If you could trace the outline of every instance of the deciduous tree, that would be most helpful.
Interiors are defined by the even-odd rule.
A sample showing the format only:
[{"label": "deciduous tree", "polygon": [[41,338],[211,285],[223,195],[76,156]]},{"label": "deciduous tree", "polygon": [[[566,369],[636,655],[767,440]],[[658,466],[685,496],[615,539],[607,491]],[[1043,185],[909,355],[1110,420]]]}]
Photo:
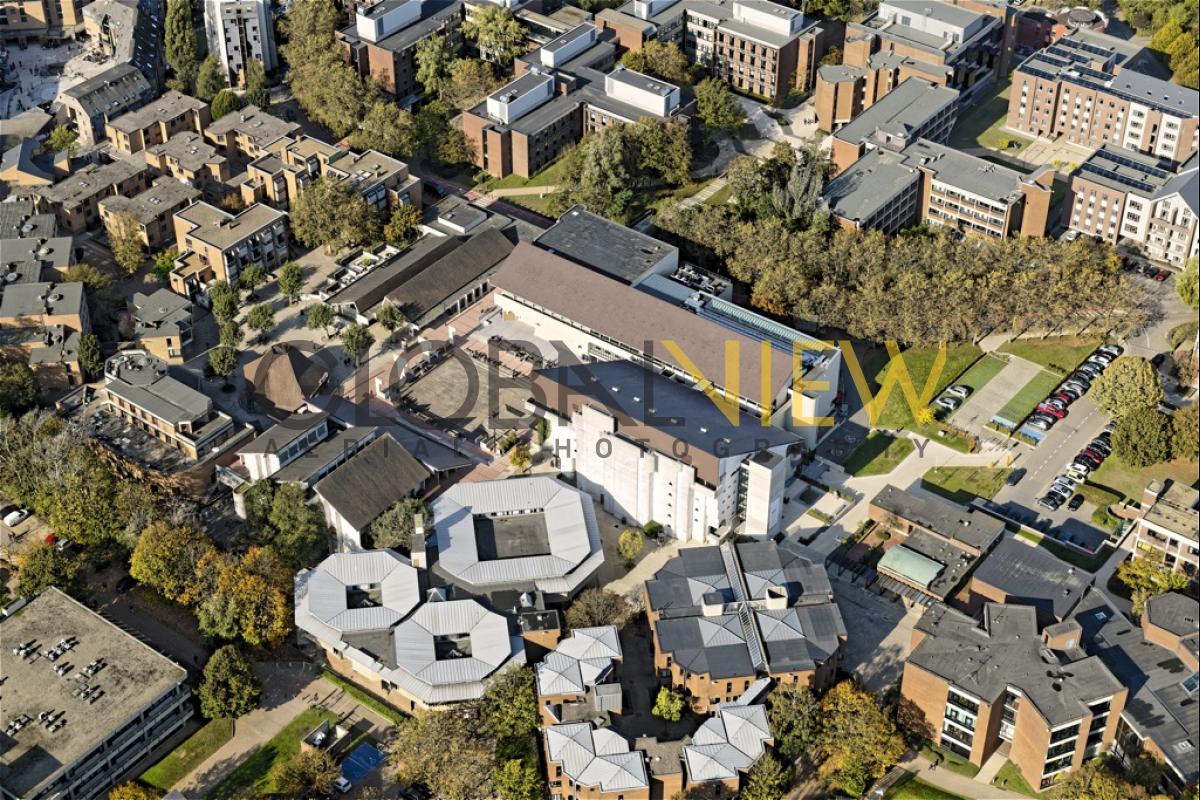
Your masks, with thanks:
[{"label": "deciduous tree", "polygon": [[421,209],[411,203],[405,203],[394,209],[388,222],[384,227],[384,237],[391,245],[402,246],[409,244],[418,235],[418,226],[422,223],[423,215]]},{"label": "deciduous tree", "polygon": [[154,589],[166,599],[184,604],[190,604],[196,600],[196,569],[202,558],[215,548],[212,543],[204,533],[188,527],[174,526],[159,522],[148,526],[139,537],[130,559],[130,575],[140,583]]},{"label": "deciduous tree", "polygon": [[1155,408],[1138,408],[1130,411],[1120,418],[1112,437],[1113,455],[1129,466],[1144,467],[1159,463],[1170,457],[1172,443],[1170,418]]},{"label": "deciduous tree", "polygon": [[238,292],[226,280],[216,280],[209,286],[209,294],[210,304],[213,316],[220,322],[227,322],[233,320],[237,313],[239,301]]},{"label": "deciduous tree", "polygon": [[278,792],[288,797],[331,796],[335,780],[340,776],[339,768],[333,758],[326,750],[314,750],[301,751],[291,758],[276,765],[272,772],[273,781]]},{"label": "deciduous tree", "polygon": [[37,397],[37,381],[29,365],[23,361],[9,360],[11,361],[0,361],[0,415],[17,415],[29,409],[35,404]]},{"label": "deciduous tree", "polygon": [[791,785],[791,775],[774,755],[768,751],[764,753],[748,772],[746,787],[741,794],[742,800],[779,800]]},{"label": "deciduous tree", "polygon": [[341,335],[342,344],[354,360],[356,367],[360,362],[362,357],[366,355],[375,341],[375,337],[366,326],[356,323],[352,323],[342,330]]},{"label": "deciduous tree", "polygon": [[79,558],[74,552],[58,550],[54,545],[42,543],[26,550],[19,560],[17,594],[27,598],[31,598],[47,587],[52,586],[69,593],[78,588],[81,566]]},{"label": "deciduous tree", "polygon": [[341,59],[341,50],[334,34],[342,23],[341,14],[330,0],[305,0],[290,5],[280,25],[287,42],[279,49],[290,70],[290,86],[294,96],[312,120],[327,128],[338,138],[350,133],[378,98],[377,89]]},{"label": "deciduous tree", "polygon": [[209,351],[208,358],[209,367],[214,375],[222,378],[227,386],[229,377],[236,370],[239,360],[239,355],[233,347],[219,346]]},{"label": "deciduous tree", "polygon": [[546,794],[545,781],[535,759],[507,759],[494,768],[492,778],[493,791],[503,800],[542,800]]},{"label": "deciduous tree", "polygon": [[288,261],[280,268],[277,278],[277,284],[280,294],[285,296],[289,305],[293,303],[303,287],[303,272],[301,266],[293,261]]},{"label": "deciduous tree", "polygon": [[61,125],[54,128],[47,138],[43,146],[49,152],[59,152],[66,151],[70,157],[74,156],[77,150],[78,134],[74,129]]},{"label": "deciduous tree", "polygon": [[1097,379],[1092,388],[1091,398],[1101,409],[1116,417],[1122,417],[1136,409],[1155,408],[1163,399],[1162,381],[1157,369],[1146,359],[1134,356],[1122,356],[1114,361]]},{"label": "deciduous tree", "polygon": [[627,565],[631,565],[644,548],[645,542],[645,537],[640,529],[634,528],[627,528],[619,535],[617,545],[618,553]]},{"label": "deciduous tree", "polygon": [[380,99],[374,102],[362,120],[358,128],[351,136],[351,142],[354,147],[361,149],[373,149],[391,156],[406,157],[414,153],[413,128],[413,118],[411,114],[394,103]]},{"label": "deciduous tree", "polygon": [[447,36],[443,34],[436,34],[422,39],[417,43],[414,54],[416,69],[416,78],[427,94],[437,97],[441,96],[450,77],[450,68],[456,55]]},{"label": "deciduous tree", "polygon": [[677,44],[660,42],[656,40],[651,40],[644,43],[640,50],[627,52],[622,57],[620,63],[630,69],[650,75],[675,84],[689,84],[691,80],[690,64]]},{"label": "deciduous tree", "polygon": [[332,308],[324,303],[318,302],[308,307],[306,318],[306,327],[311,330],[322,330],[327,338],[329,334],[329,326],[333,324],[334,318],[334,312]]},{"label": "deciduous tree", "polygon": [[1172,591],[1186,589],[1190,580],[1186,573],[1165,566],[1163,555],[1157,551],[1141,551],[1139,554],[1119,565],[1117,569],[1117,578],[1131,590],[1134,615],[1140,615],[1151,598]]},{"label": "deciduous tree", "polygon": [[491,65],[487,62],[478,59],[460,58],[452,62],[449,69],[449,74],[442,88],[441,99],[451,108],[463,110],[473,107],[499,86],[501,82],[495,75]]},{"label": "deciduous tree", "polygon": [[476,721],[456,709],[419,711],[409,720],[398,726],[389,750],[389,760],[398,781],[408,784],[419,782],[425,784],[434,795],[449,800],[474,800],[492,795],[491,777],[494,764],[494,748]]},{"label": "deciduous tree", "polygon": [[1194,402],[1175,411],[1171,419],[1171,454],[1173,458],[1179,459],[1196,460],[1200,453],[1200,405]]},{"label": "deciduous tree", "polygon": [[270,108],[270,95],[267,77],[262,62],[256,59],[252,58],[247,60],[245,67],[245,99],[247,103],[264,110]]},{"label": "deciduous tree", "polygon": [[821,702],[808,687],[785,683],[777,686],[770,696],[768,709],[770,726],[780,752],[789,759],[794,761],[803,758],[811,761],[819,747],[822,718]]},{"label": "deciduous tree", "polygon": [[478,9],[463,24],[463,32],[467,39],[473,42],[482,58],[497,64],[508,65],[518,56],[525,52],[525,29],[506,8],[495,5],[487,5]]},{"label": "deciduous tree", "polygon": [[706,127],[713,130],[731,133],[738,131],[746,120],[745,113],[732,95],[725,83],[715,78],[708,78],[699,82],[696,87],[697,116]]},{"label": "deciduous tree", "polygon": [[261,691],[261,686],[251,663],[235,645],[225,645],[214,652],[204,667],[203,678],[198,692],[202,714],[209,719],[241,717],[256,708]]},{"label": "deciduous tree", "polygon": [[539,727],[539,721],[533,669],[522,666],[509,668],[492,678],[480,703],[485,730],[494,739],[501,754],[524,750]]},{"label": "deciduous tree", "polygon": [[220,322],[218,327],[219,343],[222,347],[235,349],[241,346],[244,339],[244,332],[240,324],[234,320]]},{"label": "deciduous tree", "polygon": [[431,521],[428,508],[424,502],[417,498],[405,498],[398,501],[372,522],[370,529],[371,538],[375,548],[390,548],[408,552],[412,535],[414,531],[414,515],[421,513],[427,524]]},{"label": "deciduous tree", "polygon": [[568,627],[573,629],[609,625],[621,627],[628,621],[633,611],[628,602],[619,595],[603,589],[589,588],[580,593],[568,608],[565,617]]},{"label": "deciduous tree", "polygon": [[1175,277],[1175,289],[1178,297],[1189,307],[1196,311],[1200,306],[1200,260],[1193,258],[1187,262],[1184,270]]},{"label": "deciduous tree", "polygon": [[111,252],[116,263],[128,274],[135,274],[143,264],[145,253],[139,230],[138,219],[129,213],[119,213],[109,216],[105,221],[105,226]]},{"label": "deciduous tree", "polygon": [[129,781],[113,788],[108,794],[108,800],[159,800],[163,796],[161,792],[133,781]]},{"label": "deciduous tree", "polygon": [[274,327],[275,321],[275,310],[273,305],[269,302],[264,302],[256,305],[251,308],[247,316],[247,325],[256,332],[259,338],[263,337],[267,331]]},{"label": "deciduous tree", "polygon": [[152,271],[155,277],[159,280],[165,282],[169,280],[170,273],[172,272],[179,254],[175,248],[168,248],[161,251],[155,256]]},{"label": "deciduous tree", "polygon": [[219,90],[213,98],[210,104],[210,115],[213,120],[218,119],[242,107],[242,97],[232,90],[233,89],[225,88]]},{"label": "deciduous tree", "polygon": [[406,323],[406,319],[399,307],[389,302],[384,302],[376,314],[376,319],[388,332],[388,342],[390,342],[396,331]]},{"label": "deciduous tree", "polygon": [[823,719],[822,752],[818,772],[828,786],[854,796],[861,796],[873,782],[881,778],[902,755],[905,748],[902,737],[898,734],[894,723],[879,705],[874,695],[849,681],[843,681],[830,689],[822,700]]},{"label": "deciduous tree", "polygon": [[1161,800],[1166,800],[1164,795],[1152,795],[1143,787],[1128,780],[1118,772],[1114,765],[1108,763],[1103,759],[1095,759],[1085,763],[1079,768],[1060,774],[1048,794],[1057,800]]},{"label": "deciduous tree", "polygon": [[361,195],[352,192],[341,182],[319,178],[300,191],[291,213],[292,228],[297,238],[308,247],[322,246],[331,254],[347,247],[359,246],[380,240],[381,228],[378,216]]},{"label": "deciduous tree", "polygon": [[271,540],[271,548],[285,564],[297,569],[311,566],[328,552],[328,531],[319,507],[305,502],[305,489],[298,483],[283,483],[276,489],[269,518],[270,525],[275,530]]}]

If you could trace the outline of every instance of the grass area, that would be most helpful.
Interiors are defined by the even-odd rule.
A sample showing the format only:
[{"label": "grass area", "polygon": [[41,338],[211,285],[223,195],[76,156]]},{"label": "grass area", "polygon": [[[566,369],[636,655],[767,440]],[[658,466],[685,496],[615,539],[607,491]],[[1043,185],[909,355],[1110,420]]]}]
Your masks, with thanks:
[{"label": "grass area", "polygon": [[974,778],[980,769],[966,759],[952,752],[927,744],[921,748],[920,754],[932,762],[938,763],[939,767],[969,778]]},{"label": "grass area", "polygon": [[1061,381],[1061,376],[1043,369],[1021,388],[995,415],[1014,423],[1018,423],[1030,414],[1036,407]]},{"label": "grass area", "polygon": [[1001,768],[991,784],[998,787],[1034,798],[1042,797],[1028,783],[1012,763],[1008,761]]},{"label": "grass area", "polygon": [[912,777],[889,789],[884,796],[888,800],[964,800],[961,796],[952,794],[928,784],[915,777]]},{"label": "grass area", "polygon": [[[941,373],[933,381],[935,388],[931,400],[953,383],[983,352],[973,344],[957,344],[947,346],[946,360]],[[872,425],[876,427],[916,429],[912,410],[898,382],[893,387]],[[938,346],[911,347],[901,354],[904,366],[913,383],[914,392],[919,396],[930,379],[938,352]],[[885,362],[873,379],[872,391],[878,396],[878,392],[891,365],[891,360]]]},{"label": "grass area", "polygon": [[1006,468],[968,467],[936,467],[926,472],[922,479],[923,487],[960,504],[968,505],[976,496],[992,500],[1003,486],[1011,470]]},{"label": "grass area", "polygon": [[888,474],[915,449],[915,445],[910,439],[876,431],[869,434],[864,440],[851,454],[843,465],[847,472],[856,477]]},{"label": "grass area", "polygon": [[299,752],[301,739],[323,721],[335,721],[335,715],[323,709],[311,708],[301,713],[278,733],[252,753],[249,757],[222,780],[209,796],[213,800],[228,800],[243,790],[251,788],[255,794],[269,794],[275,791],[271,773],[276,764],[286,762]]},{"label": "grass area", "polygon": [[321,676],[322,678],[340,688],[362,705],[370,709],[380,716],[395,724],[399,724],[408,717],[382,700],[353,683],[328,669],[322,669]]},{"label": "grass area", "polygon": [[1001,352],[1010,353],[1037,364],[1051,371],[1064,375],[1074,370],[1100,343],[1098,339],[1074,337],[1056,337],[1044,339],[1012,340],[1000,348]]},{"label": "grass area", "polygon": [[989,353],[982,357],[955,381],[955,385],[964,385],[970,388],[973,394],[977,392],[1001,371],[1007,364],[1006,360]]},{"label": "grass area", "polygon": [[722,206],[729,203],[733,195],[733,188],[728,182],[705,201],[705,204],[715,206]]},{"label": "grass area", "polygon": [[1027,542],[1033,543],[1047,550],[1061,560],[1088,572],[1095,572],[1108,558],[1112,552],[1112,548],[1108,546],[1103,547],[1093,556],[1044,536],[1023,530],[1017,532],[1016,536]]},{"label": "grass area", "polygon": [[663,189],[655,190],[657,197],[647,204],[647,208],[660,211],[700,192],[711,179],[693,182],[689,182],[679,187],[672,189]]},{"label": "grass area", "polygon": [[1085,501],[1089,502],[1099,507],[1104,508],[1120,502],[1122,498],[1120,494],[1106,487],[1095,484],[1089,481],[1077,487],[1076,491],[1084,497]]},{"label": "grass area", "polygon": [[524,208],[546,217],[551,220],[557,219],[557,215],[550,210],[551,203],[556,195],[551,194],[543,197],[536,195],[525,195],[508,197],[502,198],[502,201]]},{"label": "grass area", "polygon": [[511,174],[503,178],[489,177],[477,184],[475,188],[481,192],[487,192],[499,189],[550,186],[558,184],[565,161],[560,158],[542,170],[527,178],[515,174]]},{"label": "grass area", "polygon": [[1032,144],[1032,140],[1003,130],[1008,110],[1011,85],[1010,80],[965,112],[960,114],[950,138],[950,146],[959,149],[981,147],[1016,155]]},{"label": "grass area", "polygon": [[1115,457],[1107,458],[1099,469],[1089,475],[1089,483],[1094,483],[1111,490],[1127,499],[1140,501],[1146,486],[1152,480],[1171,480],[1189,486],[1194,485],[1200,466],[1199,462],[1180,459],[1174,460],[1142,468],[1128,466]]},{"label": "grass area", "polygon": [[210,721],[160,761],[144,772],[139,778],[142,782],[162,791],[168,790],[197,767],[233,737],[235,722],[227,717]]}]

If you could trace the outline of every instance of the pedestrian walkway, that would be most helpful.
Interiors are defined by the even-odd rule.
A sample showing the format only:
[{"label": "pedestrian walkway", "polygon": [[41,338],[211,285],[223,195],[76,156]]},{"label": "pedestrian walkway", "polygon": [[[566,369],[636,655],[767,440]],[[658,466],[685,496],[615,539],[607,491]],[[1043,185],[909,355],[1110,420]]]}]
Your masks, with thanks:
[{"label": "pedestrian walkway", "polygon": [[626,595],[640,588],[644,582],[652,578],[668,560],[676,555],[681,547],[694,545],[690,543],[682,543],[678,541],[672,541],[648,554],[623,576],[612,581],[602,588],[620,595]]},{"label": "pedestrian walkway", "polygon": [[982,781],[964,776],[943,768],[935,768],[931,762],[922,756],[918,755],[901,762],[898,766],[914,773],[917,778],[927,784],[970,800],[1027,800],[1025,795],[1001,789]]},{"label": "pedestrian walkway", "polygon": [[977,782],[991,784],[999,772],[1007,761],[1007,754],[1010,748],[1003,746],[992,754],[980,769],[975,778]]},{"label": "pedestrian walkway", "polygon": [[717,177],[707,183],[699,192],[684,199],[677,205],[681,209],[687,209],[705,203],[727,185],[728,181],[723,177]]}]

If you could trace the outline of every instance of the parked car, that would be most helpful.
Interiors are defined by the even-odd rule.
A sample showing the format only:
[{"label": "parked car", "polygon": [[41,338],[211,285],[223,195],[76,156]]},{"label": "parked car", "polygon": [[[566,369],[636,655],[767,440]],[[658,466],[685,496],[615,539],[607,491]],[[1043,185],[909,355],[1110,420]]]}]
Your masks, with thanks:
[{"label": "parked car", "polygon": [[943,409],[950,411],[957,409],[960,404],[959,400],[953,397],[940,397],[935,403],[935,405]]},{"label": "parked car", "polygon": [[1170,273],[1164,270],[1157,270],[1152,275],[1153,279],[1157,282],[1164,282],[1169,277]]},{"label": "parked car", "polygon": [[964,385],[956,385],[946,390],[946,393],[957,398],[964,399],[968,397],[972,391],[971,388]]},{"label": "parked car", "polygon": [[1093,470],[1098,469],[1101,464],[1101,462],[1097,459],[1082,454],[1075,457],[1072,463],[1085,465]]},{"label": "parked car", "polygon": [[1067,466],[1067,474],[1078,479],[1079,482],[1085,482],[1091,469],[1084,465],[1073,463]]},{"label": "parked car", "polygon": [[1097,438],[1088,443],[1088,448],[1097,452],[1106,457],[1111,454],[1111,443],[1107,440]]},{"label": "parked car", "polygon": [[1164,353],[1159,352],[1154,354],[1151,359],[1152,365],[1156,368],[1160,367],[1165,360],[1166,357]]},{"label": "parked car", "polygon": [[1042,401],[1041,405],[1065,411],[1066,409],[1067,403],[1062,400],[1052,396]]},{"label": "parked car", "polygon": [[1037,501],[1039,505],[1040,505],[1051,510],[1056,510],[1061,506],[1062,502],[1056,494],[1048,493]]},{"label": "parked car", "polygon": [[1015,468],[1010,471],[1005,483],[1009,486],[1016,486],[1028,471],[1024,468]]},{"label": "parked car", "polygon": [[1030,418],[1026,424],[1033,429],[1043,431],[1048,431],[1053,424],[1053,419],[1048,417],[1035,416]]},{"label": "parked car", "polygon": [[1115,357],[1119,356],[1124,353],[1124,348],[1122,346],[1115,344],[1107,344],[1097,348],[1101,352],[1107,353]]},{"label": "parked car", "polygon": [[339,776],[334,782],[333,786],[340,794],[348,794],[353,788],[353,783],[343,776]]},{"label": "parked car", "polygon": [[1058,420],[1062,419],[1068,414],[1064,410],[1044,404],[1038,406],[1038,412],[1044,414],[1048,415]]},{"label": "parked car", "polygon": [[1071,393],[1066,391],[1059,391],[1052,395],[1049,399],[1058,401],[1065,407],[1070,405],[1077,397]]},{"label": "parked car", "polygon": [[1100,363],[1106,365],[1111,364],[1115,357],[1103,351],[1097,350],[1090,355],[1087,360]]},{"label": "parked car", "polygon": [[1103,430],[1103,434],[1107,434],[1111,436],[1117,425],[1116,420],[1112,420],[1108,423],[1107,423]]},{"label": "parked car", "polygon": [[14,528],[26,520],[30,515],[30,510],[23,508],[17,508],[4,516],[3,520],[4,524],[10,528]]},{"label": "parked car", "polygon": [[1082,505],[1084,501],[1083,495],[1078,493],[1072,496],[1067,506],[1069,510],[1074,511],[1078,510]]}]

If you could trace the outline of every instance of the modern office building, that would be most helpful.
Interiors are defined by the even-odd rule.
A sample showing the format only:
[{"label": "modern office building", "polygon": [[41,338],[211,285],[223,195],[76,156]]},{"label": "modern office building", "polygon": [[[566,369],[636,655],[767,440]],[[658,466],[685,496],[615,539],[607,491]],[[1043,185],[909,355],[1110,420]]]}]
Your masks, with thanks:
[{"label": "modern office building", "polygon": [[672,685],[681,690],[696,713],[713,712],[723,703],[736,701],[762,677],[821,689],[830,685],[836,675],[846,631],[824,567],[769,541],[683,548],[644,585],[644,604],[652,633],[656,669],[669,673]]},{"label": "modern office building", "polygon": [[104,796],[115,783],[184,726],[194,712],[185,669],[56,588],[49,587],[10,614],[0,617],[0,634],[6,651],[3,658],[5,746],[0,752],[0,795],[7,800],[44,800],[48,798],[92,798]]},{"label": "modern office building", "polygon": [[1176,167],[1168,160],[1105,144],[1073,171],[1063,205],[1063,218],[1069,228],[1112,243],[1134,247],[1153,260],[1181,267],[1200,253],[1200,154],[1194,153],[1183,165]]},{"label": "modern office building", "polygon": [[1015,132],[1044,139],[1061,139],[1088,147],[1116,146],[1177,162],[1186,161],[1200,146],[1200,94],[1197,90],[1117,66],[1119,55],[1113,48],[1099,46],[1068,36],[1029,56],[1014,72],[1006,125]]},{"label": "modern office building", "polygon": [[204,21],[209,53],[217,55],[232,85],[244,85],[246,80],[246,65],[251,60],[259,62],[267,73],[273,71],[278,65],[274,36],[274,23],[269,0],[204,0]]},{"label": "modern office building", "polygon": [[1164,484],[1156,480],[1147,486],[1142,499],[1142,512],[1135,522],[1132,530],[1135,552],[1155,552],[1161,555],[1167,567],[1196,575],[1200,566],[1200,492],[1178,482]]}]

